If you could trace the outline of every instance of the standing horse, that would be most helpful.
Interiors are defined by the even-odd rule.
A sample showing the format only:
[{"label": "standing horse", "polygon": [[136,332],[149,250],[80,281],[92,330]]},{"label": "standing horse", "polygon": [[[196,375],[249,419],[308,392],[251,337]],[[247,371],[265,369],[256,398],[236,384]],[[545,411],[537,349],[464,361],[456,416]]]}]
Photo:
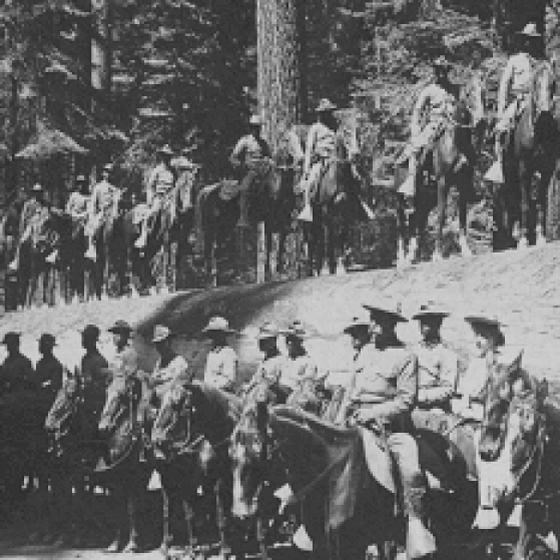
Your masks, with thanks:
[{"label": "standing horse", "polygon": [[165,397],[152,431],[152,440],[162,480],[164,500],[164,538],[162,546],[165,552],[173,540],[169,522],[170,506],[176,505],[178,497],[185,510],[189,545],[191,554],[194,546],[193,521],[195,513],[204,518],[212,511],[201,511],[197,506],[197,489],[201,484],[204,490],[204,500],[215,500],[215,515],[210,515],[210,519],[215,518],[219,534],[221,554],[226,552],[226,520],[231,502],[231,469],[228,453],[229,439],[237,419],[240,403],[236,396],[197,382],[174,386]]},{"label": "standing horse", "polygon": [[482,458],[487,461],[501,460],[507,467],[502,477],[507,482],[497,498],[497,507],[504,526],[515,504],[522,504],[520,526],[513,558],[517,560],[553,557],[547,547],[549,534],[553,533],[556,539],[560,539],[560,408],[547,401],[548,387],[546,380],[537,381],[526,374],[520,375],[512,370],[505,370],[489,384],[479,450]]},{"label": "standing horse", "polygon": [[[248,217],[251,225],[264,221],[265,235],[265,275],[269,277],[274,274],[282,272],[285,239],[292,222],[292,213],[295,207],[294,185],[297,179],[303,155],[296,131],[292,128],[281,136],[279,147],[274,159],[263,180],[256,181],[251,190],[247,193]],[[240,200],[239,181],[225,179],[201,189],[197,196],[195,211],[195,220],[198,250],[203,256],[207,277],[217,277],[217,257],[227,252],[227,246],[231,244],[232,236],[240,217]],[[275,266],[271,262],[274,234],[278,235],[278,252]],[[241,237],[239,249],[245,250],[246,239]],[[239,226],[240,233],[245,231],[245,226]],[[240,268],[246,265],[242,262]]]},{"label": "standing horse", "polygon": [[523,248],[533,241],[540,245],[546,243],[547,189],[554,170],[558,151],[557,147],[559,136],[558,127],[552,112],[552,103],[555,86],[552,66],[545,60],[539,64],[534,73],[532,92],[521,102],[520,111],[513,128],[506,138],[503,162],[503,172],[505,183],[498,188],[495,204],[495,219],[498,229],[505,238],[505,243],[509,246],[514,245],[518,225],[519,231],[518,247]]},{"label": "standing horse", "polygon": [[[443,125],[430,149],[424,152],[424,159],[418,167],[416,179],[416,190],[412,201],[407,201],[402,193],[398,193],[397,224],[398,233],[397,248],[397,264],[404,264],[416,260],[420,241],[425,233],[430,213],[435,206],[438,210],[437,229],[432,260],[442,259],[443,231],[446,218],[448,197],[451,187],[455,186],[458,191],[459,235],[459,243],[462,255],[469,256],[471,252],[467,240],[467,204],[473,195],[473,183],[475,159],[474,139],[477,139],[484,127],[483,114],[482,88],[477,79],[474,83],[470,83],[455,105],[453,115],[449,117]],[[395,184],[397,188],[403,181],[405,170],[397,168],[395,175]]]},{"label": "standing horse", "polygon": [[138,524],[139,503],[144,495],[153,466],[148,460],[144,437],[144,422],[139,411],[139,407],[143,396],[143,383],[136,377],[129,377],[123,382],[115,379],[107,391],[107,399],[98,426],[99,431],[105,443],[105,453],[101,458],[94,472],[110,488],[114,501],[115,523],[116,532],[113,540],[107,550],[113,553],[121,549],[122,537],[126,535],[126,522],[128,517],[128,541],[124,548],[124,552],[136,552],[140,551]]},{"label": "standing horse", "polygon": [[342,271],[347,253],[350,228],[353,224],[370,216],[371,212],[367,204],[367,193],[362,191],[364,185],[357,175],[356,161],[358,153],[357,142],[353,134],[351,144],[341,135],[337,133],[335,151],[331,159],[325,162],[318,184],[309,194],[313,220],[308,224],[304,224],[303,229],[308,251],[308,273],[321,273],[325,264],[329,273],[333,274]]},{"label": "standing horse", "polygon": [[[49,455],[48,464],[52,490],[48,506],[48,533],[58,534],[64,540],[80,541],[83,535],[95,526],[99,529],[105,529],[102,525],[91,513],[85,489],[87,480],[92,490],[93,484],[93,471],[103,450],[102,443],[98,435],[97,425],[103,404],[104,388],[99,389],[79,376],[75,375],[68,378],[57,395],[45,420],[45,427],[49,443],[48,447]],[[71,512],[70,518],[66,517]]]}]

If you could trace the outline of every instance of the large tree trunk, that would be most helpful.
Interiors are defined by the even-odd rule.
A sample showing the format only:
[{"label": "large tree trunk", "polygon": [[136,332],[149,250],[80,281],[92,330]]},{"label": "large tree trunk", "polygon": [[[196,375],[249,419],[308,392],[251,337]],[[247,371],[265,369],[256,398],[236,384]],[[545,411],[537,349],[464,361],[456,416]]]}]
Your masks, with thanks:
[{"label": "large tree trunk", "polygon": [[305,0],[257,0],[257,13],[258,47],[257,53],[258,67],[258,91],[259,109],[264,119],[263,134],[270,144],[273,151],[276,149],[281,132],[304,118],[305,102],[305,92],[302,86],[304,71],[304,44],[303,39],[305,23]]}]

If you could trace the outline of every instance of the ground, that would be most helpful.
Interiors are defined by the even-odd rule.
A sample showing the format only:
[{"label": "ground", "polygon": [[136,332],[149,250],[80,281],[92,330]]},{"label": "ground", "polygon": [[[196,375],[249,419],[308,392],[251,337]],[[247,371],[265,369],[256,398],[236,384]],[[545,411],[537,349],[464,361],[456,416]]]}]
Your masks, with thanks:
[{"label": "ground", "polygon": [[[210,315],[217,313],[226,315],[240,334],[232,339],[239,353],[242,376],[249,375],[259,357],[254,336],[263,320],[274,320],[281,325],[297,318],[304,322],[309,332],[307,344],[322,368],[333,379],[347,371],[351,350],[341,331],[353,315],[360,312],[361,303],[378,301],[389,296],[402,304],[402,312],[409,317],[419,305],[429,299],[447,307],[452,312],[443,329],[443,336],[466,358],[471,341],[469,329],[463,318],[469,313],[495,314],[503,323],[507,344],[514,353],[524,350],[523,363],[530,372],[540,377],[547,377],[554,388],[560,387],[560,378],[557,369],[560,361],[560,243],[551,243],[546,247],[461,258],[456,257],[437,263],[425,263],[404,268],[372,271],[295,281],[186,292],[173,295],[105,301],[53,309],[46,309],[6,314],[0,318],[0,335],[11,329],[24,332],[24,349],[36,358],[36,338],[46,330],[59,336],[58,355],[71,370],[81,355],[78,330],[91,321],[106,330],[116,319],[124,318],[137,327],[136,345],[141,354],[143,367],[147,369],[153,364],[154,353],[147,341],[155,323],[168,324],[177,335],[176,346],[187,357],[195,374],[200,377],[207,343],[198,335]],[[25,546],[12,534],[2,533],[0,537],[0,556],[10,558],[82,558],[94,560],[105,556],[99,551],[65,551]],[[413,321],[399,327],[399,333],[405,341],[412,343],[418,338],[418,327]],[[103,348],[108,349],[110,339],[104,331]],[[157,551],[138,558],[158,558]]]}]

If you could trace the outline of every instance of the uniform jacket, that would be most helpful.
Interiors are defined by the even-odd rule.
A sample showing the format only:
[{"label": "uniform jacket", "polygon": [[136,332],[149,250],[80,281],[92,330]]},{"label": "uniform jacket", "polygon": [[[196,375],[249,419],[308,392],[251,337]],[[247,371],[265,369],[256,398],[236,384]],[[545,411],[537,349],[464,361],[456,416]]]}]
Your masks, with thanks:
[{"label": "uniform jacket", "polygon": [[193,375],[188,372],[188,364],[184,357],[180,355],[176,355],[166,366],[162,366],[161,362],[161,358],[159,358],[151,377],[152,384],[155,388],[156,394],[160,400],[176,381],[180,379],[188,382],[192,380]]},{"label": "uniform jacket", "polygon": [[40,390],[50,394],[54,397],[58,392],[62,386],[63,376],[63,367],[60,361],[55,356],[51,355],[49,356],[44,356],[37,362],[35,370],[36,374],[36,381]]},{"label": "uniform jacket", "polygon": [[510,100],[516,96],[526,94],[532,92],[533,73],[535,61],[528,53],[522,52],[511,56],[507,63],[501,78],[498,93],[498,114],[501,115],[504,111]]},{"label": "uniform jacket", "polygon": [[247,134],[240,139],[235,146],[231,155],[230,160],[234,166],[243,165],[249,168],[257,164],[267,157],[271,157],[271,150],[266,141],[262,138],[257,139],[251,134]]},{"label": "uniform jacket", "polygon": [[148,180],[147,187],[147,201],[149,205],[155,195],[163,195],[172,190],[175,185],[175,175],[172,169],[160,162],[153,170]]},{"label": "uniform jacket", "polygon": [[316,122],[309,128],[306,144],[304,167],[304,171],[307,173],[316,159],[321,159],[330,158],[334,154],[336,143],[336,132],[320,122]]},{"label": "uniform jacket", "polygon": [[92,216],[102,212],[104,213],[112,210],[120,194],[119,189],[107,181],[101,181],[94,186],[92,192],[90,204],[90,212]]},{"label": "uniform jacket", "polygon": [[286,357],[282,366],[279,382],[281,385],[288,388],[292,391],[302,391],[305,385],[313,384],[317,378],[317,367],[308,354],[305,354],[294,358]]},{"label": "uniform jacket", "polygon": [[22,236],[29,225],[33,223],[39,223],[48,218],[49,212],[47,205],[34,199],[29,199],[24,203],[21,215],[19,235]]},{"label": "uniform jacket", "polygon": [[449,92],[441,86],[435,83],[432,83],[425,87],[420,94],[415,104],[412,115],[411,124],[411,135],[414,137],[420,133],[422,126],[421,120],[423,112],[428,109],[428,122],[440,119],[446,116],[449,112],[450,106],[453,102],[453,98]]},{"label": "uniform jacket", "polygon": [[37,388],[34,370],[31,361],[26,357],[20,353],[6,357],[3,363],[0,367],[0,391],[10,393]]},{"label": "uniform jacket", "polygon": [[73,191],[70,195],[67,201],[65,211],[67,214],[71,215],[73,219],[79,220],[83,220],[87,215],[88,210],[90,203],[90,195],[85,195],[77,191]]},{"label": "uniform jacket", "polygon": [[219,346],[211,349],[207,356],[203,379],[205,383],[220,389],[230,388],[234,386],[237,378],[237,371],[238,359],[234,349],[228,346]]}]

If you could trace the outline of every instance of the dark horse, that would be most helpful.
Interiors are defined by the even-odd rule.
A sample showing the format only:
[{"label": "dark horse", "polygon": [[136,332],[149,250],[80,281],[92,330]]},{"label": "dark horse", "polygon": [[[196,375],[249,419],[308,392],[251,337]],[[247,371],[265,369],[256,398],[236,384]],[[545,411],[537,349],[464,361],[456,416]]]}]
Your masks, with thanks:
[{"label": "dark horse", "polygon": [[560,539],[560,409],[547,400],[548,386],[546,380],[538,381],[532,378],[524,370],[503,369],[489,384],[479,449],[482,459],[487,461],[504,460],[507,468],[503,475],[507,482],[498,498],[497,508],[504,526],[516,503],[520,503],[522,508],[519,534],[515,548],[514,560],[548,558],[552,556],[546,545],[548,535],[552,532],[556,538]]},{"label": "dark horse", "polygon": [[[467,256],[471,254],[467,241],[467,205],[473,196],[473,183],[475,160],[475,141],[484,130],[483,114],[482,87],[476,78],[462,93],[455,105],[453,114],[444,123],[432,145],[421,154],[416,177],[416,190],[412,201],[407,201],[402,193],[398,193],[397,224],[398,231],[397,250],[397,265],[413,262],[418,258],[419,244],[426,231],[429,215],[433,208],[437,207],[438,214],[433,261],[442,259],[443,232],[446,217],[449,191],[453,185],[458,189],[459,241],[461,253]],[[395,175],[395,182],[397,189],[404,180],[405,170],[397,167]]]},{"label": "dark horse", "polygon": [[[49,443],[48,447],[49,455],[48,463],[52,489],[48,510],[48,523],[47,532],[56,534],[75,543],[94,528],[103,531],[104,527],[90,512],[88,497],[84,491],[87,483],[92,491],[95,480],[93,472],[103,448],[97,429],[97,425],[104,401],[104,387],[97,387],[91,382],[84,380],[76,371],[73,376],[68,378],[57,395],[45,420],[45,428]],[[66,517],[71,512],[70,520]]]},{"label": "dark horse", "polygon": [[303,228],[307,246],[308,274],[327,272],[332,274],[344,271],[347,253],[350,229],[353,224],[372,215],[367,200],[368,192],[362,192],[364,187],[358,167],[358,155],[357,140],[353,134],[351,143],[341,134],[336,134],[335,151],[331,158],[323,163],[323,169],[316,188],[309,194],[313,220],[308,224],[304,222]]},{"label": "dark horse", "polygon": [[145,446],[144,431],[145,424],[139,409],[141,402],[147,391],[142,382],[136,377],[131,376],[125,380],[115,379],[108,390],[106,403],[102,412],[98,428],[105,443],[105,451],[94,472],[111,491],[114,499],[114,505],[116,532],[114,539],[107,549],[114,552],[120,549],[123,537],[126,533],[126,521],[128,517],[128,539],[124,549],[127,553],[140,551],[138,524],[138,512],[139,504],[146,491],[153,464],[149,459]]},{"label": "dark horse", "polygon": [[[188,544],[191,554],[195,545],[193,521],[195,513],[205,521],[214,518],[219,532],[220,550],[223,554],[226,549],[226,520],[231,502],[231,469],[228,454],[229,439],[237,418],[240,403],[237,397],[198,382],[173,386],[164,399],[152,432],[157,468],[161,475],[164,500],[164,536],[162,548],[166,552],[173,540],[173,535],[170,530],[169,516],[178,505],[183,505],[187,529]],[[197,490],[201,485],[204,489],[203,508],[198,508]],[[180,530],[176,524],[174,530]]]},{"label": "dark horse", "polygon": [[504,238],[501,242],[497,240],[498,248],[506,248],[514,246],[519,225],[519,247],[526,247],[531,241],[540,244],[546,243],[547,191],[556,163],[558,138],[558,127],[552,112],[552,103],[555,85],[553,71],[550,64],[546,61],[540,63],[534,74],[532,93],[527,95],[520,113],[513,128],[506,139],[503,161],[503,172],[505,183],[499,187],[495,200],[495,220],[498,234]]},{"label": "dark horse", "polygon": [[[264,223],[265,233],[265,275],[269,277],[274,274],[282,272],[285,239],[291,225],[296,201],[294,193],[294,185],[299,174],[299,165],[303,157],[300,144],[295,131],[291,129],[282,136],[278,150],[264,180],[257,180],[247,195],[248,218],[251,225]],[[195,220],[198,252],[202,254],[207,276],[217,283],[219,260],[228,253],[228,248],[232,243],[232,238],[240,217],[240,198],[239,181],[232,179],[226,179],[204,187],[198,192],[195,210]],[[238,253],[246,254],[246,226],[241,224],[238,230]],[[278,235],[277,259],[275,265],[271,261],[274,234]],[[239,269],[246,266],[243,257],[239,257]]]}]

